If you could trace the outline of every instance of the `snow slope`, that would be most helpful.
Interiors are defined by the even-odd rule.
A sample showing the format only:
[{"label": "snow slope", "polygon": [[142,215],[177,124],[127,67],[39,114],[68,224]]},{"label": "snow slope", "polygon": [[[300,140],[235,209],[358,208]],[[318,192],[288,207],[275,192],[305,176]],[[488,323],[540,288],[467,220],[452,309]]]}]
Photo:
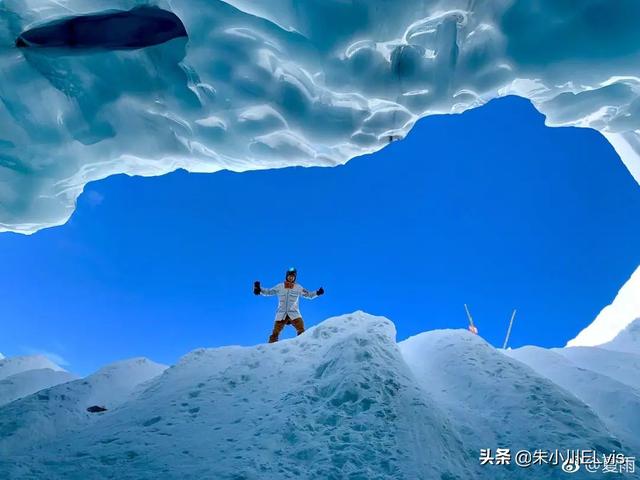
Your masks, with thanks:
[{"label": "snow slope", "polygon": [[4,405],[18,399],[32,394],[40,390],[73,380],[78,378],[62,368],[43,355],[31,355],[6,358],[0,357],[0,406]]},{"label": "snow slope", "polygon": [[[591,449],[620,451],[620,443],[612,438],[611,432],[618,438],[618,432],[609,430],[591,408],[545,375],[541,376],[527,366],[504,355],[479,337],[465,330],[444,330],[423,333],[399,343],[404,359],[414,373],[419,384],[443,407],[462,437],[470,457],[484,448],[508,447],[512,450],[539,448],[550,451],[557,448]],[[548,470],[538,467],[531,471],[514,466],[489,472],[486,467],[477,471],[478,478],[562,478],[566,475],[557,469]],[[627,417],[635,417],[636,423],[640,422],[640,411],[626,412]]]},{"label": "snow slope", "polygon": [[[25,475],[46,475],[50,478],[346,478],[417,478],[424,473],[447,478],[468,478],[468,459],[447,452],[461,452],[460,443],[437,406],[424,397],[403,362],[394,340],[394,326],[384,318],[356,314],[328,320],[294,340],[249,348],[230,347],[192,352],[154,381],[140,395],[117,410],[103,416],[90,429],[58,439],[55,446],[47,446],[31,454],[47,465],[26,459],[14,469],[16,478]],[[429,458],[443,458],[438,462],[430,465]]]},{"label": "snow slope", "polygon": [[91,424],[99,415],[91,414],[86,411],[87,406],[100,405],[112,410],[127,400],[137,387],[162,373],[167,367],[142,358],[122,361],[105,367],[85,378],[54,386],[8,404],[0,408],[0,457],[7,458],[23,450],[35,442],[53,440],[63,434]]},{"label": "snow slope", "polygon": [[42,369],[30,370],[12,375],[4,379],[0,380],[0,407],[17,399],[22,398],[42,390],[77,379],[77,375],[64,371],[59,371],[46,368]]},{"label": "snow slope", "polygon": [[640,267],[638,267],[626,283],[622,287],[611,304],[605,307],[591,324],[584,329],[573,339],[568,342],[566,346],[594,346],[603,344],[610,341],[615,337],[636,319],[640,318]]},{"label": "snow slope", "polygon": [[31,355],[29,356],[19,356],[0,359],[0,380],[3,380],[13,375],[33,370],[48,369],[54,371],[65,371],[61,367],[56,364],[43,355]]},{"label": "snow slope", "polygon": [[609,350],[632,353],[637,355],[640,354],[640,317],[632,322],[611,341],[600,346],[603,348]]},{"label": "snow slope", "polygon": [[[527,364],[537,372],[574,395],[591,408],[605,424],[611,432],[615,432],[621,440],[635,452],[640,452],[640,337],[637,333],[640,329],[640,321],[636,321],[624,331],[610,344],[603,345],[602,348],[576,347],[548,350],[532,346],[506,351],[506,355]],[[616,344],[624,347],[622,352],[617,352]]]},{"label": "snow slope", "polygon": [[[479,467],[479,448],[595,448],[603,452],[630,451],[630,444],[622,440],[630,431],[619,429],[578,396],[522,362],[503,354],[469,332],[448,330],[423,333],[397,344],[394,325],[387,319],[357,312],[326,320],[300,336],[274,344],[196,350],[125,397],[118,396],[119,407],[94,416],[71,411],[83,396],[82,381],[74,382],[35,395],[0,408],[0,471],[9,479],[221,479],[438,479],[443,480],[545,478],[565,478],[558,468],[517,469],[510,467]],[[36,422],[44,422],[49,433],[35,438],[25,434],[34,425],[43,430]],[[629,410],[629,429],[638,423],[638,410]],[[581,380],[590,381],[588,377],[577,377],[576,390],[587,391]],[[600,478],[578,472],[572,478]],[[92,402],[100,403],[101,395],[93,394]]]},{"label": "snow slope", "polygon": [[[240,171],[298,165],[332,166],[380,149],[393,140],[404,138],[419,118],[436,114],[459,113],[510,93],[530,99],[551,126],[592,127],[605,135],[636,179],[640,180],[640,36],[636,20],[640,15],[640,3],[634,0],[589,0],[569,2],[554,0],[268,0],[1,0],[0,15],[0,230],[28,233],[65,222],[74,210],[76,200],[88,182],[119,173],[152,176],[183,168],[192,172]],[[117,41],[83,49],[73,42],[60,48],[17,47],[16,40],[29,30],[86,15],[98,16],[115,9],[124,12],[139,6],[152,6],[180,23],[166,42],[136,49],[120,48],[137,29],[111,31]]]}]

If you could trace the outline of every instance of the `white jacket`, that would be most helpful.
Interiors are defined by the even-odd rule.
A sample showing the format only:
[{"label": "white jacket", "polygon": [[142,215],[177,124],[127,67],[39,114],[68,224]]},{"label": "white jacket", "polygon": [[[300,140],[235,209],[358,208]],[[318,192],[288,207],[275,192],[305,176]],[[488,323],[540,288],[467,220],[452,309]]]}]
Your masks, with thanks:
[{"label": "white jacket", "polygon": [[302,317],[299,310],[299,300],[300,296],[310,299],[316,298],[318,296],[316,292],[307,290],[297,283],[294,284],[293,288],[285,288],[284,281],[271,288],[261,288],[260,294],[264,296],[271,296],[278,295],[279,302],[275,317],[276,321],[285,319],[287,314],[291,320]]}]

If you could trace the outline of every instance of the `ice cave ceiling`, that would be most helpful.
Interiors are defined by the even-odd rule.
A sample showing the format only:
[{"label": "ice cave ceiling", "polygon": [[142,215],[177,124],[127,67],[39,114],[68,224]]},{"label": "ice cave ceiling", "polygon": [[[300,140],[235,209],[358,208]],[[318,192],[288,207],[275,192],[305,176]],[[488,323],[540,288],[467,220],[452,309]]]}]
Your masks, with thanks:
[{"label": "ice cave ceiling", "polygon": [[547,118],[547,125],[589,127],[600,131],[616,149],[634,177],[640,182],[640,28],[640,2],[634,0],[159,0],[0,0],[0,230],[29,233],[67,221],[85,184],[118,173],[152,176],[183,168],[192,172],[239,171],[299,165],[333,166],[384,147],[389,141],[403,138],[419,118],[434,114],[459,113],[505,95],[526,96]]}]

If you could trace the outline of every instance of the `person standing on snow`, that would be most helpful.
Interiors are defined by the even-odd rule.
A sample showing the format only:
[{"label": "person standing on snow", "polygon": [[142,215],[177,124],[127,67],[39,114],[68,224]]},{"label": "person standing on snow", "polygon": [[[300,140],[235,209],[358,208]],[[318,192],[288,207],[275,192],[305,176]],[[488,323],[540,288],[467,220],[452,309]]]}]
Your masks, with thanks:
[{"label": "person standing on snow", "polygon": [[321,286],[317,291],[309,291],[305,289],[300,285],[296,283],[297,273],[296,268],[290,268],[286,273],[285,282],[280,283],[272,288],[261,288],[259,280],[254,283],[254,295],[272,296],[277,295],[279,300],[278,308],[276,312],[274,325],[272,333],[269,339],[269,343],[273,343],[278,341],[279,335],[286,325],[294,325],[298,336],[304,332],[304,323],[299,310],[299,300],[300,296],[311,299],[324,294],[324,290]]}]

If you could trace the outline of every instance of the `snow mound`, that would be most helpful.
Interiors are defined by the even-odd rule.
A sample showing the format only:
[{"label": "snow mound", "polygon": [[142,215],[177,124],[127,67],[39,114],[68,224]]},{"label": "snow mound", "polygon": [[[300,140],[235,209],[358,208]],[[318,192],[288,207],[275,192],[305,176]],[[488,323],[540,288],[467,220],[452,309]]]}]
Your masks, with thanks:
[{"label": "snow mound", "polygon": [[165,370],[166,366],[158,364],[144,358],[137,358],[112,364],[85,378],[54,386],[8,404],[0,408],[0,457],[8,457],[34,443],[52,440],[67,432],[71,432],[91,424],[99,415],[90,414],[85,410],[92,405],[104,406],[110,410],[117,407],[131,396],[137,387],[159,375]]},{"label": "snow mound", "polygon": [[[436,114],[460,113],[497,97],[513,94],[529,98],[551,126],[577,126],[598,129],[610,141],[636,179],[640,179],[640,44],[636,20],[640,15],[640,3],[632,1],[593,0],[567,3],[554,0],[406,0],[399,3],[379,0],[278,0],[258,2],[245,0],[3,0],[0,13],[0,230],[28,233],[65,222],[74,210],[76,200],[88,182],[119,173],[152,176],[183,168],[192,172],[241,171],[298,165],[332,166],[377,150],[407,134],[419,118]],[[135,6],[172,20],[177,33],[158,39],[151,28],[148,38],[125,38],[137,30],[84,37],[74,48],[47,48],[26,48],[33,32],[61,33],[51,26],[89,23],[97,18],[116,17],[129,25],[137,25]]]},{"label": "snow mound", "polygon": [[0,380],[3,380],[11,376],[28,371],[46,369],[54,371],[65,371],[61,367],[56,364],[43,355],[31,355],[29,356],[19,356],[0,359]]},{"label": "snow mound", "polygon": [[330,319],[294,339],[250,348],[230,347],[192,352],[150,384],[145,391],[116,411],[104,415],[90,428],[55,442],[63,448],[44,446],[30,454],[39,460],[26,459],[13,467],[24,475],[45,472],[51,478],[84,477],[91,472],[98,477],[149,479],[162,478],[344,478],[393,479],[420,478],[426,473],[429,478],[469,478],[468,460],[455,453],[462,451],[460,442],[437,407],[423,396],[403,362],[395,341],[395,329],[388,320],[358,313]]},{"label": "snow mound", "polygon": [[[554,450],[559,446],[579,449],[620,450],[620,442],[613,438],[601,420],[588,406],[563,388],[526,366],[504,355],[479,337],[465,330],[442,330],[423,333],[398,343],[404,358],[421,386],[445,411],[462,437],[469,456],[476,455],[484,448],[508,447],[513,451],[535,448]],[[502,470],[491,471],[491,478],[534,478],[536,471],[539,478],[555,478],[562,473],[544,470],[524,471],[513,464]],[[476,471],[476,478],[485,478],[490,473],[483,467]]]},{"label": "snow mound", "polygon": [[91,395],[86,396],[84,400],[91,405],[96,404],[111,409],[126,401],[128,395],[134,391],[136,387],[162,374],[169,367],[153,362],[148,359],[141,357],[114,363],[99,370],[84,380],[89,383],[91,390]]},{"label": "snow mound", "polygon": [[44,369],[30,370],[12,375],[0,381],[0,406],[7,404],[17,399],[22,398],[42,390],[77,379],[77,376],[65,371],[58,371],[46,368]]},{"label": "snow mound", "polygon": [[624,352],[620,352],[597,347],[568,347],[561,349],[553,349],[579,367],[593,371],[609,377],[640,391],[640,375],[637,374],[640,370],[640,355]]},{"label": "snow mound", "polygon": [[[606,352],[595,349],[556,349],[548,350],[538,347],[528,346],[522,348],[504,351],[506,355],[527,365],[537,372],[576,397],[595,412],[611,432],[615,433],[632,452],[640,452],[640,392],[638,382],[627,382],[637,378],[640,357],[635,359],[635,364],[627,364],[626,371],[621,376],[612,372],[618,369],[613,361],[603,367],[597,365],[603,356],[608,357]],[[624,358],[614,357],[614,361],[628,361],[630,357]],[[581,351],[580,356],[574,354]]]},{"label": "snow mound", "polygon": [[[190,479],[204,478],[229,479],[421,479],[462,480],[487,477],[486,467],[479,467],[480,448],[596,449],[602,452],[629,451],[622,434],[609,427],[585,401],[523,363],[509,357],[466,331],[438,331],[424,333],[397,344],[394,325],[387,319],[359,312],[326,320],[298,337],[273,344],[196,350],[125,398],[118,408],[93,416],[64,413],[68,394],[77,399],[82,380],[51,389],[57,393],[39,401],[41,393],[0,408],[0,453],[0,469],[9,472],[10,478],[46,478],[54,480],[71,478]],[[491,479],[565,478],[560,468],[515,469],[507,466],[490,470]],[[50,435],[34,438],[24,433],[18,442],[7,426],[20,424],[41,430],[45,421]],[[56,424],[49,417],[65,418]]]},{"label": "snow mound", "polygon": [[573,339],[568,342],[566,346],[592,346],[601,345],[611,341],[621,332],[635,320],[640,318],[640,267],[638,267],[626,283],[622,287],[611,304],[605,307],[591,324],[584,329]]}]

